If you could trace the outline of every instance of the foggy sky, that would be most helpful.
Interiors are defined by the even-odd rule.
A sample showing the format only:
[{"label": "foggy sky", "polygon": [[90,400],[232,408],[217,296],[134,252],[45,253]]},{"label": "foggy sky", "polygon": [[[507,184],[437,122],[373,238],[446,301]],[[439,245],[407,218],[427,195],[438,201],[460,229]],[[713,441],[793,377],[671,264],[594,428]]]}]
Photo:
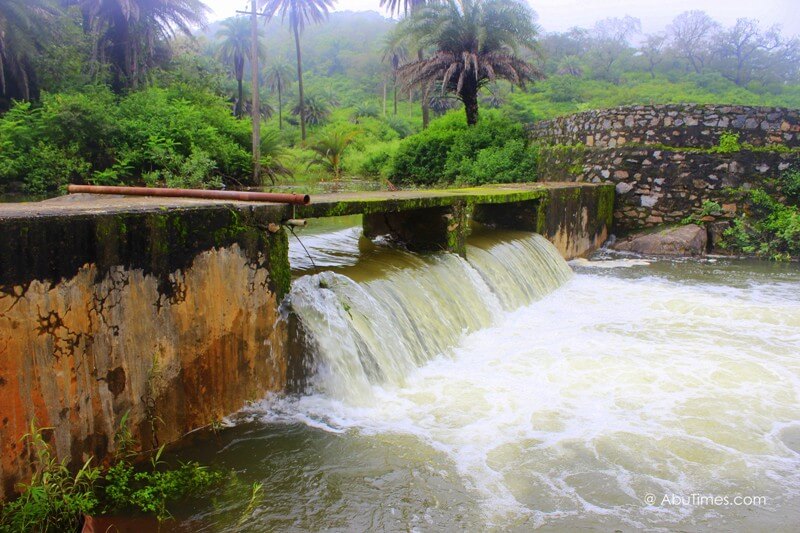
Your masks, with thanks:
[{"label": "foggy sky", "polygon": [[[673,18],[682,12],[693,9],[703,10],[725,26],[731,25],[740,17],[754,18],[761,21],[764,28],[779,23],[785,36],[800,35],[800,0],[527,0],[539,16],[539,23],[545,31],[563,31],[573,26],[589,27],[602,18],[630,15],[641,19],[644,33],[661,32]],[[214,11],[209,20],[223,19],[233,15],[237,9],[243,9],[250,4],[249,0],[204,0]],[[379,11],[379,0],[339,0],[335,9],[357,11],[372,10]]]}]

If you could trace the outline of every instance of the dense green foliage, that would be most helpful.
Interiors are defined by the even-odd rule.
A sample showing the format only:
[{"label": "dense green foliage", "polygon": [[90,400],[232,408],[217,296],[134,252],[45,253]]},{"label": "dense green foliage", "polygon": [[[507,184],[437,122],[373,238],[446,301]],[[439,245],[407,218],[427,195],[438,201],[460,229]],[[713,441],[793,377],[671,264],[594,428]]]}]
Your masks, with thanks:
[{"label": "dense green foliage", "polygon": [[449,184],[478,185],[487,183],[518,182],[535,180],[536,151],[528,145],[527,135],[519,123],[493,110],[484,114],[475,126],[467,127],[459,113],[451,113],[440,119],[433,121],[428,129],[401,142],[390,162],[389,178],[395,182],[417,185]]},{"label": "dense green foliage", "polygon": [[247,122],[234,119],[227,104],[214,95],[176,85],[167,89],[156,86],[118,98],[105,87],[55,95],[45,94],[37,106],[22,102],[0,118],[0,187],[18,183],[26,192],[37,194],[52,192],[69,182],[105,184],[162,183],[172,186],[215,187],[247,179],[250,169],[249,139],[250,129]]},{"label": "dense green foliage", "polygon": [[778,260],[795,259],[800,258],[800,171],[794,170],[783,175],[776,192],[771,193],[762,188],[742,192],[748,204],[747,212],[734,220],[731,228],[725,232],[723,245],[732,251],[755,255],[766,258]]},{"label": "dense green foliage", "polygon": [[151,462],[151,468],[137,471],[130,462],[121,461],[109,468],[103,477],[104,484],[103,493],[109,507],[118,510],[136,511],[155,515],[160,521],[172,516],[166,507],[168,503],[196,494],[222,481],[223,475],[219,472],[212,471],[195,463],[183,463],[173,469],[162,469],[159,460],[162,449],[157,454]]}]

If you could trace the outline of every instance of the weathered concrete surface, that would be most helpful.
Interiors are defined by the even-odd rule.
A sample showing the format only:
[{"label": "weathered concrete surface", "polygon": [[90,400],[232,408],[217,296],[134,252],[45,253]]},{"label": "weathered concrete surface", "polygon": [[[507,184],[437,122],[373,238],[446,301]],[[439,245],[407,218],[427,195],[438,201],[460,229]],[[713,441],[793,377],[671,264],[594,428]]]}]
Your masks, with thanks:
[{"label": "weathered concrete surface", "polygon": [[449,206],[433,207],[402,211],[365,214],[363,220],[363,235],[371,239],[381,236],[387,236],[406,245],[408,249],[415,252],[446,251],[466,256],[466,238],[470,232],[469,217],[471,206],[460,202]]},{"label": "weathered concrete surface", "polygon": [[534,231],[544,236],[553,243],[565,259],[570,259],[585,256],[598,249],[608,237],[611,228],[615,193],[612,185],[602,185],[594,187],[567,186],[562,183],[561,187],[548,189],[546,195],[539,199],[529,200],[507,204],[480,204],[475,206],[473,217],[478,222],[511,229]]},{"label": "weathered concrete surface", "polygon": [[184,434],[241,408],[247,400],[261,398],[268,390],[282,390],[286,377],[285,345],[288,328],[278,317],[278,302],[290,286],[286,233],[270,234],[261,228],[274,219],[269,212],[253,213],[248,206],[185,206],[182,202],[168,210],[154,209],[146,202],[122,208],[100,202],[93,207],[0,206],[0,458],[0,497],[11,493],[15,482],[29,475],[30,457],[20,441],[32,421],[44,428],[59,456],[78,464],[90,453],[102,458],[114,448],[113,435],[126,411],[135,437],[147,448],[176,440]]},{"label": "weathered concrete surface", "polygon": [[601,184],[548,182],[544,183],[499,185],[461,189],[358,193],[314,196],[311,205],[294,207],[295,216],[311,217],[364,214],[365,236],[389,235],[407,244],[410,249],[419,251],[442,250],[464,254],[466,237],[470,230],[470,217],[480,222],[503,227],[539,232],[553,242],[566,259],[589,254],[601,246],[609,234],[612,220],[614,197],[614,186]]},{"label": "weathered concrete surface", "polygon": [[702,256],[706,254],[708,239],[706,228],[695,224],[689,224],[684,226],[668,228],[658,232],[634,235],[625,240],[619,241],[613,245],[613,249],[646,255],[667,256]]}]

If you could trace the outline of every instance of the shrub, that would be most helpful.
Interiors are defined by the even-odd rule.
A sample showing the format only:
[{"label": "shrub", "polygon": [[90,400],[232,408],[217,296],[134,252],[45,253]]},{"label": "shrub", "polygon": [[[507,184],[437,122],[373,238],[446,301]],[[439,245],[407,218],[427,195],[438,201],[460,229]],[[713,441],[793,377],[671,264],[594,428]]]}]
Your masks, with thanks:
[{"label": "shrub", "polygon": [[476,185],[491,183],[510,183],[531,181],[535,179],[537,168],[538,153],[533,147],[529,147],[522,140],[514,139],[499,148],[489,148],[479,151],[474,161],[468,166],[464,167],[463,172],[458,181],[465,184]]},{"label": "shrub", "polygon": [[393,158],[399,146],[399,141],[377,144],[366,146],[361,152],[352,154],[348,156],[347,169],[368,177],[387,177],[390,170]]},{"label": "shrub", "polygon": [[450,148],[458,135],[457,131],[438,130],[429,128],[429,129],[403,140],[398,149],[393,161],[390,173],[390,179],[399,183],[422,185],[431,185],[443,181],[446,161]]},{"label": "shrub", "polygon": [[166,507],[168,503],[194,494],[220,482],[223,477],[221,473],[211,471],[195,463],[180,464],[178,468],[167,470],[161,469],[160,457],[163,450],[162,446],[151,462],[151,468],[137,472],[129,461],[120,461],[109,469],[105,476],[104,495],[113,509],[120,510],[136,509],[141,512],[153,514],[161,521],[172,516]]},{"label": "shrub", "polygon": [[395,182],[420,185],[431,185],[437,183],[477,184],[534,180],[537,154],[529,145],[523,126],[500,113],[492,111],[483,113],[477,124],[471,127],[464,126],[461,114],[450,114],[432,123],[429,129],[401,141],[391,165],[389,176]]},{"label": "shrub", "polygon": [[17,532],[76,531],[84,515],[134,510],[155,515],[160,520],[171,517],[167,505],[177,500],[198,494],[221,482],[225,476],[222,472],[210,470],[194,462],[181,464],[176,468],[167,468],[160,459],[164,446],[157,451],[148,468],[134,468],[132,461],[136,454],[131,450],[135,443],[127,426],[127,413],[116,435],[118,452],[115,464],[107,469],[91,466],[94,459],[90,458],[77,472],[71,472],[64,461],[57,461],[40,428],[32,424],[30,433],[24,437],[33,458],[33,474],[30,484],[20,486],[21,494],[16,499],[0,504],[0,531]]},{"label": "shrub", "polygon": [[736,251],[776,260],[783,260],[800,257],[800,209],[796,206],[783,204],[761,188],[747,192],[750,205],[748,214],[734,220],[733,224],[724,234],[724,247]]},{"label": "shrub", "polygon": [[787,200],[797,206],[800,205],[800,170],[793,170],[783,174],[781,177],[781,189],[787,198]]},{"label": "shrub", "polygon": [[413,127],[405,120],[399,117],[393,116],[388,116],[386,120],[387,125],[398,134],[399,138],[403,139],[414,133]]}]

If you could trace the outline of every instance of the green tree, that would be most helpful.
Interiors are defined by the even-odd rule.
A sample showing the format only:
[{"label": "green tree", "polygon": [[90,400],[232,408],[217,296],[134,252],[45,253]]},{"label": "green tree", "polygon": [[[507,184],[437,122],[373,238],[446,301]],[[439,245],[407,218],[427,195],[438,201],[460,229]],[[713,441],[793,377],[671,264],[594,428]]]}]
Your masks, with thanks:
[{"label": "green tree", "polygon": [[147,78],[148,72],[155,66],[158,49],[177,33],[191,35],[192,27],[205,24],[208,7],[200,0],[81,0],[80,4],[86,21],[86,30],[97,35],[97,50],[101,61],[106,60],[111,64],[115,90],[140,86]]},{"label": "green tree", "polygon": [[393,92],[393,114],[396,116],[398,112],[397,83],[397,74],[400,67],[406,60],[408,53],[403,34],[396,29],[385,36],[383,44],[383,50],[382,61],[389,64],[392,70]]},{"label": "green tree", "polygon": [[292,171],[286,166],[286,161],[289,156],[287,151],[283,144],[279,133],[273,130],[269,130],[262,133],[261,144],[261,157],[262,171],[259,175],[268,177],[274,185],[277,181],[280,176],[292,176]]},{"label": "green tree", "polygon": [[341,179],[341,165],[343,155],[347,149],[355,140],[359,132],[356,130],[346,130],[340,128],[322,132],[318,137],[315,143],[309,147],[315,152],[315,156],[309,165],[319,165],[332,173],[335,180]]},{"label": "green tree", "polygon": [[44,20],[52,16],[54,12],[51,4],[44,0],[0,0],[0,96],[17,96],[26,100],[30,99],[31,89],[31,62],[41,41],[41,26]]},{"label": "green tree", "polygon": [[327,18],[334,4],[334,0],[264,0],[263,5],[263,11],[269,21],[279,13],[282,21],[288,20],[289,25],[294,36],[297,67],[299,98],[299,111],[301,130],[301,138],[304,142],[306,138],[305,106],[302,71],[302,56],[300,42],[300,35],[308,23],[321,23]]},{"label": "green tree", "polygon": [[[247,18],[232,18],[221,22],[221,28],[216,35],[220,42],[218,53],[220,58],[223,62],[232,66],[232,72],[237,82],[237,99],[235,109],[235,115],[239,118],[243,117],[244,105],[244,92],[243,81],[245,69],[245,62],[251,54],[252,41],[251,24]],[[266,56],[266,49],[259,35],[258,52],[259,58]]]},{"label": "green tree", "polygon": [[542,78],[541,74],[535,67],[519,57],[518,52],[521,47],[533,48],[537,31],[533,21],[533,14],[528,7],[518,0],[450,0],[445,4],[427,6],[417,11],[409,20],[409,29],[421,44],[435,49],[433,56],[404,65],[399,72],[400,78],[409,86],[439,83],[443,94],[451,93],[464,103],[468,125],[475,125],[478,119],[478,93],[483,86],[498,79],[504,79],[523,87],[526,81]]},{"label": "green tree", "polygon": [[282,129],[283,118],[282,117],[282,95],[288,84],[291,81],[292,73],[291,67],[286,63],[282,62],[278,62],[267,67],[266,72],[265,80],[269,90],[277,93],[278,101],[279,129]]},{"label": "green tree", "polygon": [[330,116],[331,112],[330,108],[327,102],[321,97],[312,95],[304,99],[303,107],[299,104],[293,108],[292,113],[300,117],[301,123],[307,123],[313,125],[321,125]]},{"label": "green tree", "polygon": [[[380,6],[387,10],[392,15],[398,15],[402,14],[407,17],[414,14],[427,5],[437,3],[441,0],[380,0]],[[430,120],[429,113],[428,85],[425,85],[422,91],[422,101],[421,105],[422,109],[423,129],[427,128]],[[423,48],[421,45],[417,50],[417,58],[420,62],[424,57]]]}]

